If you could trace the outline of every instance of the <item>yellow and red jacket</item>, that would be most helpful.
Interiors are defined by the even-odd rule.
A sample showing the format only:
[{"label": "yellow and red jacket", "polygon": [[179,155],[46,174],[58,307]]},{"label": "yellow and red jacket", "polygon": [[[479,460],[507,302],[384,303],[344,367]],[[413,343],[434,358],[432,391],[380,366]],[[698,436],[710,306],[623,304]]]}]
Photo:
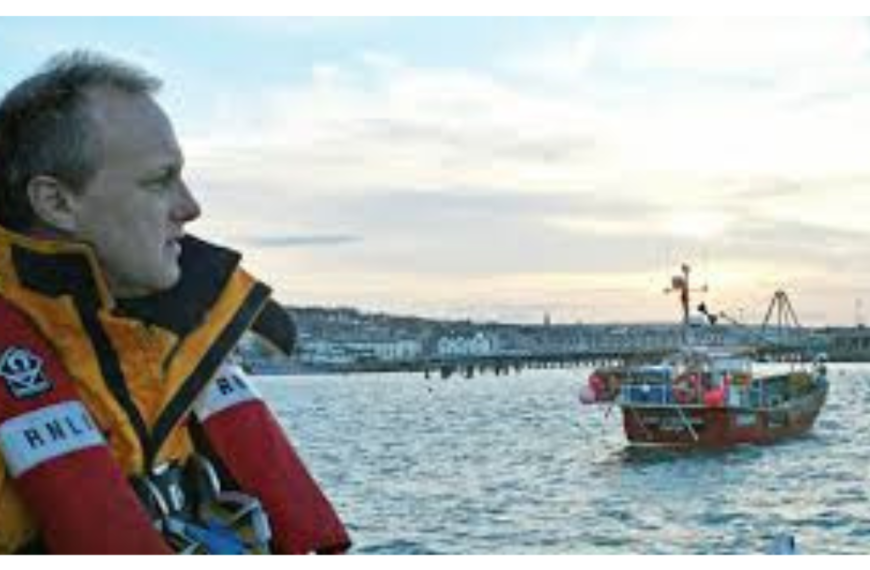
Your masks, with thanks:
[{"label": "yellow and red jacket", "polygon": [[[164,546],[137,503],[126,479],[148,474],[153,467],[169,462],[184,463],[195,450],[190,428],[194,403],[213,389],[215,373],[247,330],[258,332],[288,352],[293,344],[292,321],[269,296],[270,290],[239,267],[240,255],[188,236],[184,241],[181,255],[182,279],[172,290],[134,301],[115,301],[109,293],[92,250],[83,244],[29,238],[0,228],[0,384],[0,441],[6,453],[0,455],[0,552],[14,552],[38,539],[51,551],[160,551]],[[211,448],[240,488],[261,499],[269,515],[275,549],[280,552],[343,551],[350,543],[340,520],[296,455],[273,416],[259,399],[238,397],[212,408],[222,412],[202,421]],[[76,444],[58,458],[28,456],[18,465],[6,465],[18,445],[41,434],[33,425],[44,420],[45,436],[78,438]],[[87,524],[98,515],[118,519],[118,536],[112,536],[113,520],[101,520],[101,530]],[[94,509],[90,516],[75,510]],[[75,424],[80,410],[83,424]]]}]

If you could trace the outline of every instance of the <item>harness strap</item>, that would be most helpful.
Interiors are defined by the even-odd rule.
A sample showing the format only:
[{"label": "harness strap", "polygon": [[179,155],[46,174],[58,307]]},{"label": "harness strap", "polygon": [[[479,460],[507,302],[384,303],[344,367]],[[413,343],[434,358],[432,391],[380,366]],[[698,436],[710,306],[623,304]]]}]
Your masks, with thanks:
[{"label": "harness strap", "polygon": [[268,299],[270,288],[259,282],[253,285],[231,322],[221,333],[202,358],[197,366],[159,416],[150,437],[150,448],[146,457],[146,466],[152,465],[163,444],[176,426],[188,413],[196,399],[211,380],[228,355],[255,320]]}]

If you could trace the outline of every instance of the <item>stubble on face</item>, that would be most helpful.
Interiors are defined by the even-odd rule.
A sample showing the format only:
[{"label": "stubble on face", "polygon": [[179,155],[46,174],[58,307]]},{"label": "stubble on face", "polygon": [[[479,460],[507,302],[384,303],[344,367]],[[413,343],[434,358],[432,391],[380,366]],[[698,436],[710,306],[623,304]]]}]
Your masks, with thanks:
[{"label": "stubble on face", "polygon": [[[94,248],[110,290],[118,298],[143,296],[171,287],[180,277],[178,241],[183,234],[183,223],[198,215],[198,208],[181,180],[183,158],[168,118],[151,98],[102,89],[89,94],[89,109],[98,134],[100,150],[100,166],[96,174],[80,194],[76,203],[76,238],[89,244]],[[193,204],[187,208],[196,214],[178,215],[179,199],[188,200],[182,205]]]}]

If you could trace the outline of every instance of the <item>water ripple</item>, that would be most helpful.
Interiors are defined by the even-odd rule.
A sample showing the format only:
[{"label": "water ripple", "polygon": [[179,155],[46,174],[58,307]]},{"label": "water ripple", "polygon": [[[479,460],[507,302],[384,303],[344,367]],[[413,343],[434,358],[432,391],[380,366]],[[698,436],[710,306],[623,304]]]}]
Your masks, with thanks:
[{"label": "water ripple", "polygon": [[575,390],[586,371],[536,371],[508,377],[480,376],[473,379],[425,379],[419,375],[378,375],[263,379],[257,382],[297,447],[350,528],[355,544],[353,552],[363,554],[509,553],[761,553],[778,534],[796,534],[801,553],[867,553],[870,534],[870,474],[865,457],[870,434],[870,366],[833,365],[830,400],[811,434],[779,445],[764,447],[744,446],[722,452],[653,450],[626,447],[618,410],[606,417],[600,410],[578,409]]}]

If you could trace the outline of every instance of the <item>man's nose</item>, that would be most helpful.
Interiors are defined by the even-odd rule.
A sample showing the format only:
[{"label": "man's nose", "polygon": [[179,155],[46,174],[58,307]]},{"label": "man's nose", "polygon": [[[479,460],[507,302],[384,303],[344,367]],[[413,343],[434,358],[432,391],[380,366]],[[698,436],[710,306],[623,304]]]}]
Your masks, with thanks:
[{"label": "man's nose", "polygon": [[174,209],[173,216],[177,221],[185,223],[197,219],[201,214],[201,207],[186,184],[181,181],[178,199]]}]

